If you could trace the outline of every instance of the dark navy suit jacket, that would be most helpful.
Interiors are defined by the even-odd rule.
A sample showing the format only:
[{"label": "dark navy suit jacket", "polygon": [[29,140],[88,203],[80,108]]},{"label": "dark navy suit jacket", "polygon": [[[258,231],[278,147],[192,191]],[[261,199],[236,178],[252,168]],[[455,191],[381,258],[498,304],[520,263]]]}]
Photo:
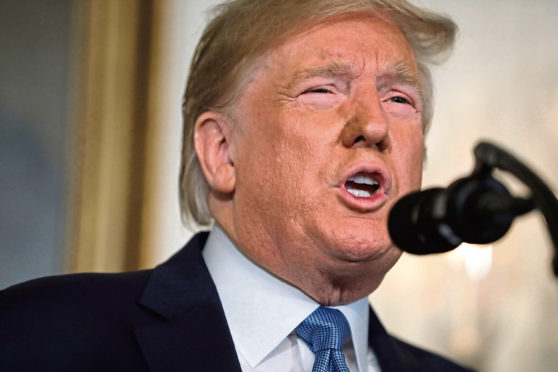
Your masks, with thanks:
[{"label": "dark navy suit jacket", "polygon": [[[232,339],[216,289],[200,253],[207,238],[207,233],[200,233],[168,261],[152,270],[118,274],[78,274],[38,279],[11,287],[0,292],[0,371],[207,371],[240,372],[240,366]],[[466,371],[463,368],[445,359],[405,343],[387,334],[374,312],[370,309],[370,343],[384,372],[429,371]]]}]

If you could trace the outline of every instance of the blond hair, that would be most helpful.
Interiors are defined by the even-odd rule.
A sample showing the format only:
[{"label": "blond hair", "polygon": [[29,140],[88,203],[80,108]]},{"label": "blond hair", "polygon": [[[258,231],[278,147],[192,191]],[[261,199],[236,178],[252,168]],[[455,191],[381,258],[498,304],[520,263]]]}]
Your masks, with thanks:
[{"label": "blond hair", "polygon": [[183,117],[184,121],[182,159],[179,188],[181,208],[184,221],[194,221],[201,225],[209,225],[212,219],[207,203],[209,188],[202,171],[194,147],[194,131],[196,120],[202,113],[210,110],[224,112],[242,94],[245,78],[257,58],[294,34],[334,15],[361,11],[382,12],[390,17],[401,29],[412,48],[416,58],[421,81],[423,106],[422,118],[423,130],[427,131],[432,118],[433,107],[432,86],[428,65],[441,62],[452,48],[457,28],[454,22],[443,16],[419,8],[403,0],[232,0],[217,6],[213,11],[213,17],[202,35],[193,56],[183,101]]}]

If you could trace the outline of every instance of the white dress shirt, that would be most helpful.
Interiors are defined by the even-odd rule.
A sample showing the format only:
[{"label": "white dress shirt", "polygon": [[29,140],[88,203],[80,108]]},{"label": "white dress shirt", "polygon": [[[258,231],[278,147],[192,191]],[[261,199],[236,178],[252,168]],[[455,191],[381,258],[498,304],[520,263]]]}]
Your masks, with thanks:
[{"label": "white dress shirt", "polygon": [[[290,371],[295,372],[311,371],[314,360],[314,354],[303,340],[299,339],[294,332],[294,328],[319,307],[319,304],[298,289],[274,276],[254,263],[241,253],[219,227],[215,226],[212,230],[202,253],[220,298],[243,372],[253,371],[280,372]],[[347,305],[333,307],[344,313],[350,326],[351,336],[344,344],[343,349],[350,372],[371,372],[380,371],[375,355],[368,345],[368,301],[366,297]]]}]

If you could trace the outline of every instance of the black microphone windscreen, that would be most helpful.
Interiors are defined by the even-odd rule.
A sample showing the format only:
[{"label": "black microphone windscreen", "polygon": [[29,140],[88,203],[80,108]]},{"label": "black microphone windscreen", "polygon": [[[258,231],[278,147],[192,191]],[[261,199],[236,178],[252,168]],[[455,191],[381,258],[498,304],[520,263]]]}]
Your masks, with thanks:
[{"label": "black microphone windscreen", "polygon": [[388,221],[388,230],[394,244],[402,250],[411,253],[421,255],[433,253],[442,253],[453,249],[462,242],[449,231],[443,231],[445,225],[434,218],[435,213],[432,213],[436,199],[445,190],[441,188],[434,188],[408,194],[395,203],[389,214]]}]

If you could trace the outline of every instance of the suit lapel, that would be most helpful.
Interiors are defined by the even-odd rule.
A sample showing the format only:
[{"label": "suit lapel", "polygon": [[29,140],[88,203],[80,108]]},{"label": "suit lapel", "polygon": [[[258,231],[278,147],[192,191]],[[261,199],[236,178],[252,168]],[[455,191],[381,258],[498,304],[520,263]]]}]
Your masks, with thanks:
[{"label": "suit lapel", "polygon": [[[201,251],[206,241],[208,233],[197,234],[182,250],[154,270],[139,300],[139,304],[157,315],[159,319],[151,323],[135,326],[135,335],[151,371],[222,371],[241,372],[240,366],[230,332],[216,289],[201,255]],[[404,372],[419,371],[420,365],[416,358],[400,347],[395,340],[386,331],[374,312],[370,307],[369,322],[369,343],[374,351],[383,372]]]},{"label": "suit lapel", "polygon": [[151,371],[241,371],[232,339],[216,289],[201,255],[201,251],[209,234],[197,234],[180,252],[154,270],[138,303],[158,315],[159,321],[135,327],[136,337]]},{"label": "suit lapel", "polygon": [[370,306],[369,317],[369,344],[372,348],[379,362],[382,372],[405,372],[418,371],[420,367],[419,363],[415,357],[404,350],[398,345],[393,337],[388,334],[371,307]]}]

